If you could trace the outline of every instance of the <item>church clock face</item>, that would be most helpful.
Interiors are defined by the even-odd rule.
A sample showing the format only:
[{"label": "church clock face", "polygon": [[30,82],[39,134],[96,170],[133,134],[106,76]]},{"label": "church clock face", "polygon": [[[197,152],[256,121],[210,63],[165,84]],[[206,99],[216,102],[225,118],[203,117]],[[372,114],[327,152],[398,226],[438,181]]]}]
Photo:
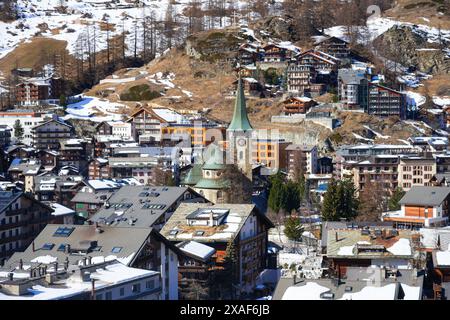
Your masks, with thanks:
[{"label": "church clock face", "polygon": [[246,139],[240,138],[240,140],[239,138],[237,142],[238,144],[238,145],[242,147],[246,145]]}]

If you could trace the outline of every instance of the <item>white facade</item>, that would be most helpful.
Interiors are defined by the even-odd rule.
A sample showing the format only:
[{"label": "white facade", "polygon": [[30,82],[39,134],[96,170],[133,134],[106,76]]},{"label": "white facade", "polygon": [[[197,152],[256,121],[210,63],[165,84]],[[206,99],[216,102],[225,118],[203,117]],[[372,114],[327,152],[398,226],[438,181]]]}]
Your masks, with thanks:
[{"label": "white facade", "polygon": [[112,134],[113,136],[117,136],[129,138],[134,139],[135,137],[134,123],[126,122],[119,121],[117,122],[108,122],[112,129]]},{"label": "white facade", "polygon": [[16,138],[14,130],[15,121],[19,120],[22,126],[24,132],[23,133],[22,142],[27,145],[31,145],[33,136],[32,137],[31,129],[35,126],[44,121],[44,116],[38,116],[38,117],[30,115],[25,114],[21,116],[16,113],[11,112],[11,115],[8,115],[6,112],[0,115],[0,125],[7,125],[12,130],[11,134],[12,138]]},{"label": "white facade", "polygon": [[178,300],[178,256],[163,243],[161,243],[161,263],[160,270],[162,282],[162,300]]}]

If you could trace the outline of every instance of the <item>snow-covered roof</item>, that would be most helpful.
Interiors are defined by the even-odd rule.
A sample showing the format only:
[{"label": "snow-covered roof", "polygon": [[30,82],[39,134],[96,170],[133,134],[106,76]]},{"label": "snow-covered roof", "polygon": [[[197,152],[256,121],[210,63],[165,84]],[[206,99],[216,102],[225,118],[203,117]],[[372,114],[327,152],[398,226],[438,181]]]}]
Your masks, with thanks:
[{"label": "snow-covered roof", "polygon": [[54,210],[52,214],[52,215],[56,216],[60,216],[65,215],[75,214],[75,211],[58,203],[53,203],[49,206]]},{"label": "snow-covered roof", "polygon": [[194,241],[190,241],[188,242],[182,243],[178,246],[181,250],[182,251],[188,254],[193,255],[202,259],[205,260],[212,256],[216,251],[215,249],[211,247],[201,243]]}]

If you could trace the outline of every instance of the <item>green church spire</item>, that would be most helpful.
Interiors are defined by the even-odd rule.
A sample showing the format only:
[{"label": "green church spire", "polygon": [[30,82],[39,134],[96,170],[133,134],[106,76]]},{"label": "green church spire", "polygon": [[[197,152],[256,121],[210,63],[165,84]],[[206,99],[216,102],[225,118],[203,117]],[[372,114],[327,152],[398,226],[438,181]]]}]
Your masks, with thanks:
[{"label": "green church spire", "polygon": [[248,118],[246,107],[246,103],[243,85],[242,84],[241,76],[239,76],[238,84],[237,93],[234,110],[233,118],[228,128],[228,131],[247,131],[253,129]]}]

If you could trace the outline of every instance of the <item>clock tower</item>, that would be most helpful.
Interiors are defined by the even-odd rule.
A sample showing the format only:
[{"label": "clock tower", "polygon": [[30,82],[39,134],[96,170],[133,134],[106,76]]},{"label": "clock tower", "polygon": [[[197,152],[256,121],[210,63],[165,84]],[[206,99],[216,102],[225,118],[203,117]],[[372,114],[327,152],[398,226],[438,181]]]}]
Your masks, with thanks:
[{"label": "clock tower", "polygon": [[250,179],[252,178],[251,140],[253,129],[248,118],[246,107],[246,101],[241,76],[239,75],[233,118],[227,130],[227,146],[230,157],[240,170]]}]

